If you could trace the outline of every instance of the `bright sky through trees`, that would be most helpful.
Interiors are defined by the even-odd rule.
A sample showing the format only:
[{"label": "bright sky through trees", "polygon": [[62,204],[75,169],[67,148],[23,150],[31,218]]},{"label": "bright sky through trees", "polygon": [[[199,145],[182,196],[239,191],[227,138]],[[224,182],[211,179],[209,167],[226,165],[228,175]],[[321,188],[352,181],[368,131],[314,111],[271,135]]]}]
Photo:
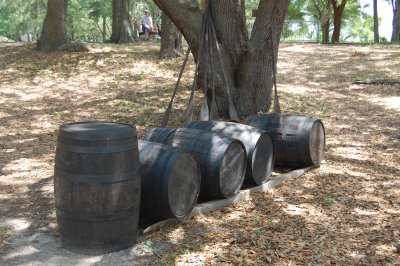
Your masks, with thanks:
[{"label": "bright sky through trees", "polygon": [[[378,15],[381,19],[379,29],[379,34],[381,37],[385,37],[386,39],[390,41],[392,32],[392,26],[393,12],[392,7],[387,1],[383,0],[378,0]],[[361,0],[362,7],[363,6],[369,3],[368,7],[364,9],[365,12],[372,16],[373,16],[373,1],[371,0]]]}]

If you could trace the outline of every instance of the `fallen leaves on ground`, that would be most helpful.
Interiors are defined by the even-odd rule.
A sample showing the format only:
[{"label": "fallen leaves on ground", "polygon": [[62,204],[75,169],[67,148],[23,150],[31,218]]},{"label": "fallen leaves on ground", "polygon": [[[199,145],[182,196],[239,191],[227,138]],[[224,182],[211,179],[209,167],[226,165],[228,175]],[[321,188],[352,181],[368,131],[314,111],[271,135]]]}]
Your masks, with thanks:
[{"label": "fallen leaves on ground", "polygon": [[[277,188],[272,193],[255,193],[249,201],[204,215],[200,215],[176,225],[168,225],[149,235],[140,237],[136,248],[144,255],[141,264],[246,265],[400,265],[400,258],[395,247],[400,244],[400,132],[400,85],[355,85],[352,80],[362,78],[394,78],[400,76],[400,46],[330,46],[307,44],[281,45],[279,53],[278,80],[282,109],[288,113],[298,113],[321,118],[325,125],[327,139],[326,161],[318,168]],[[154,44],[142,45],[93,45],[89,53],[45,53],[37,51],[30,45],[7,44],[0,47],[0,212],[2,218],[22,223],[0,225],[0,245],[4,251],[17,235],[45,227],[55,231],[53,188],[53,169],[55,145],[59,125],[66,122],[88,120],[106,120],[135,123],[140,137],[150,128],[159,124],[175,83],[182,59],[162,60],[157,59],[158,46]],[[181,125],[181,114],[187,102],[193,71],[192,60],[173,109],[171,125]]]}]

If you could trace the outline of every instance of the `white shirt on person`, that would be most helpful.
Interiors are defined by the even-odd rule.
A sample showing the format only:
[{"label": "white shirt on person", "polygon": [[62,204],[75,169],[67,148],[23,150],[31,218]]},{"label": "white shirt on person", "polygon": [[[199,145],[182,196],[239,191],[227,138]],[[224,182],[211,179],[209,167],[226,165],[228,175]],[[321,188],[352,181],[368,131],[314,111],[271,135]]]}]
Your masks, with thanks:
[{"label": "white shirt on person", "polygon": [[141,24],[145,24],[146,25],[152,29],[153,27],[153,21],[151,16],[143,16],[141,20]]}]

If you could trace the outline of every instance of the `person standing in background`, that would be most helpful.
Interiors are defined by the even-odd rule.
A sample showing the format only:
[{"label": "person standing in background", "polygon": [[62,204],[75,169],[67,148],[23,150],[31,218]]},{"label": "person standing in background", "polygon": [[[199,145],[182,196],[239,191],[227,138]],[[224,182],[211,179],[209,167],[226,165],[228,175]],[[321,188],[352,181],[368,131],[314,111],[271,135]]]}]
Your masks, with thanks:
[{"label": "person standing in background", "polygon": [[145,36],[145,40],[149,40],[149,36],[152,31],[153,27],[153,21],[149,10],[145,10],[144,12],[145,14],[142,18],[141,20],[142,30],[144,32]]}]

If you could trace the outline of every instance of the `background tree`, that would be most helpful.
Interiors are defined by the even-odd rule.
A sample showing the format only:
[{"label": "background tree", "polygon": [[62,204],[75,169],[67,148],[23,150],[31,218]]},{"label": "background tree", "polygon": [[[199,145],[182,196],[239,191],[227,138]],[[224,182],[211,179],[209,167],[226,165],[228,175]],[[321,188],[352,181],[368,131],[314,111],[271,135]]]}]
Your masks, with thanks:
[{"label": "background tree", "polygon": [[0,1],[0,35],[5,36],[11,39],[16,40],[20,39],[21,35],[22,35],[32,38],[25,41],[36,41],[41,30],[46,13],[47,7],[47,0],[15,0],[13,1]]},{"label": "background tree", "polygon": [[[272,71],[274,64],[272,51],[277,52],[283,24],[288,8],[289,0],[280,0],[260,1],[258,8],[258,14],[254,22],[253,33],[249,40],[246,25],[245,7],[244,0],[232,1],[227,0],[211,1],[212,7],[211,15],[215,26],[218,39],[221,46],[223,65],[227,75],[226,83],[221,72],[222,67],[217,64],[215,78],[218,110],[220,115],[228,117],[228,101],[226,87],[229,86],[239,116],[243,116],[261,111],[268,111],[271,103],[271,92],[273,81]],[[197,0],[178,1],[168,0],[154,0],[160,9],[170,18],[183,34],[194,54],[197,58],[199,44],[202,37],[200,32],[202,16]],[[218,62],[216,52],[214,62]]]},{"label": "background tree", "polygon": [[331,0],[332,5],[333,9],[333,22],[334,28],[331,40],[332,43],[338,43],[340,39],[341,24],[342,20],[343,13],[347,3],[347,0],[341,0],[341,2],[339,4],[337,0]]},{"label": "background tree", "polygon": [[[365,42],[369,43],[373,42],[374,33],[373,30],[373,16],[369,15],[363,11],[363,7],[362,7],[359,1],[348,1],[346,7],[346,11],[343,13],[341,21],[341,33],[339,41],[354,42]],[[367,3],[364,7],[369,6]]]},{"label": "background tree", "polygon": [[310,14],[316,19],[320,22],[321,26],[322,37],[322,41],[320,42],[325,43],[323,44],[329,43],[330,27],[332,9],[331,0],[311,0],[307,6],[307,9]]},{"label": "background tree", "polygon": [[[100,32],[102,37],[102,41],[105,42],[108,37],[107,32],[109,31],[108,22],[107,24],[108,19],[112,16],[112,12],[111,1],[107,0],[91,0],[88,4],[89,18],[93,19],[95,21],[96,25]],[[101,27],[99,26],[99,22],[101,19]]]},{"label": "background tree", "polygon": [[[68,0],[67,33],[69,40],[81,40],[87,42],[103,42],[111,37],[112,11],[112,0]],[[47,7],[47,0],[14,0],[12,1],[0,0],[0,36],[4,36],[12,40],[27,41],[36,41],[42,32],[43,22],[46,15]],[[347,1],[346,9],[342,16],[341,25],[342,30],[339,41],[350,41],[373,42],[373,21],[372,17],[363,12],[360,6],[360,1]],[[332,13],[331,0],[292,0],[289,6],[286,19],[303,21],[313,18],[321,21],[322,31],[322,42],[328,42],[329,36],[332,31]],[[135,39],[140,31],[138,23],[145,9],[150,10],[154,18],[160,12],[156,5],[150,0],[131,0],[130,5],[129,12],[133,26],[133,38]],[[252,15],[252,10],[257,8],[261,0],[244,0],[246,11],[246,27],[251,29],[255,19]],[[396,0],[385,0],[393,4],[393,11],[395,14]],[[300,26],[299,31],[304,30],[303,27],[307,23],[295,22]],[[400,31],[395,29],[398,22],[394,24],[394,29],[393,34]],[[394,23],[395,21],[398,16],[394,16]]]},{"label": "background tree", "polygon": [[112,0],[112,30],[111,41],[114,43],[125,43],[133,41],[133,30],[130,18],[129,11],[129,0]]},{"label": "background tree", "polygon": [[373,42],[374,38],[374,34],[373,30],[374,26],[373,17],[365,12],[360,12],[360,7],[350,2],[346,7],[346,12],[344,15],[345,35],[343,38],[346,42],[347,40],[352,41],[358,41],[364,43],[369,43]]},{"label": "background tree", "polygon": [[182,35],[178,29],[168,17],[164,14],[162,16],[162,27],[161,25],[162,33],[160,53],[160,58],[171,58],[176,57],[182,55]]},{"label": "background tree", "polygon": [[286,17],[287,20],[296,20],[300,21],[302,20],[306,20],[308,19],[304,17],[308,14],[306,14],[306,5],[307,1],[305,0],[292,0],[289,5],[288,10]]},{"label": "background tree", "polygon": [[54,51],[61,50],[62,48],[68,41],[66,26],[67,18],[68,0],[48,0],[47,12],[43,27],[41,36],[38,42],[38,49],[45,51]]},{"label": "background tree", "polygon": [[378,13],[377,0],[373,0],[373,9],[374,27],[374,43],[378,43],[379,41],[379,22]]},{"label": "background tree", "polygon": [[400,0],[391,0],[391,2],[393,9],[393,21],[392,23],[393,27],[391,39],[391,42],[400,42],[400,7],[399,9],[400,4]]}]

